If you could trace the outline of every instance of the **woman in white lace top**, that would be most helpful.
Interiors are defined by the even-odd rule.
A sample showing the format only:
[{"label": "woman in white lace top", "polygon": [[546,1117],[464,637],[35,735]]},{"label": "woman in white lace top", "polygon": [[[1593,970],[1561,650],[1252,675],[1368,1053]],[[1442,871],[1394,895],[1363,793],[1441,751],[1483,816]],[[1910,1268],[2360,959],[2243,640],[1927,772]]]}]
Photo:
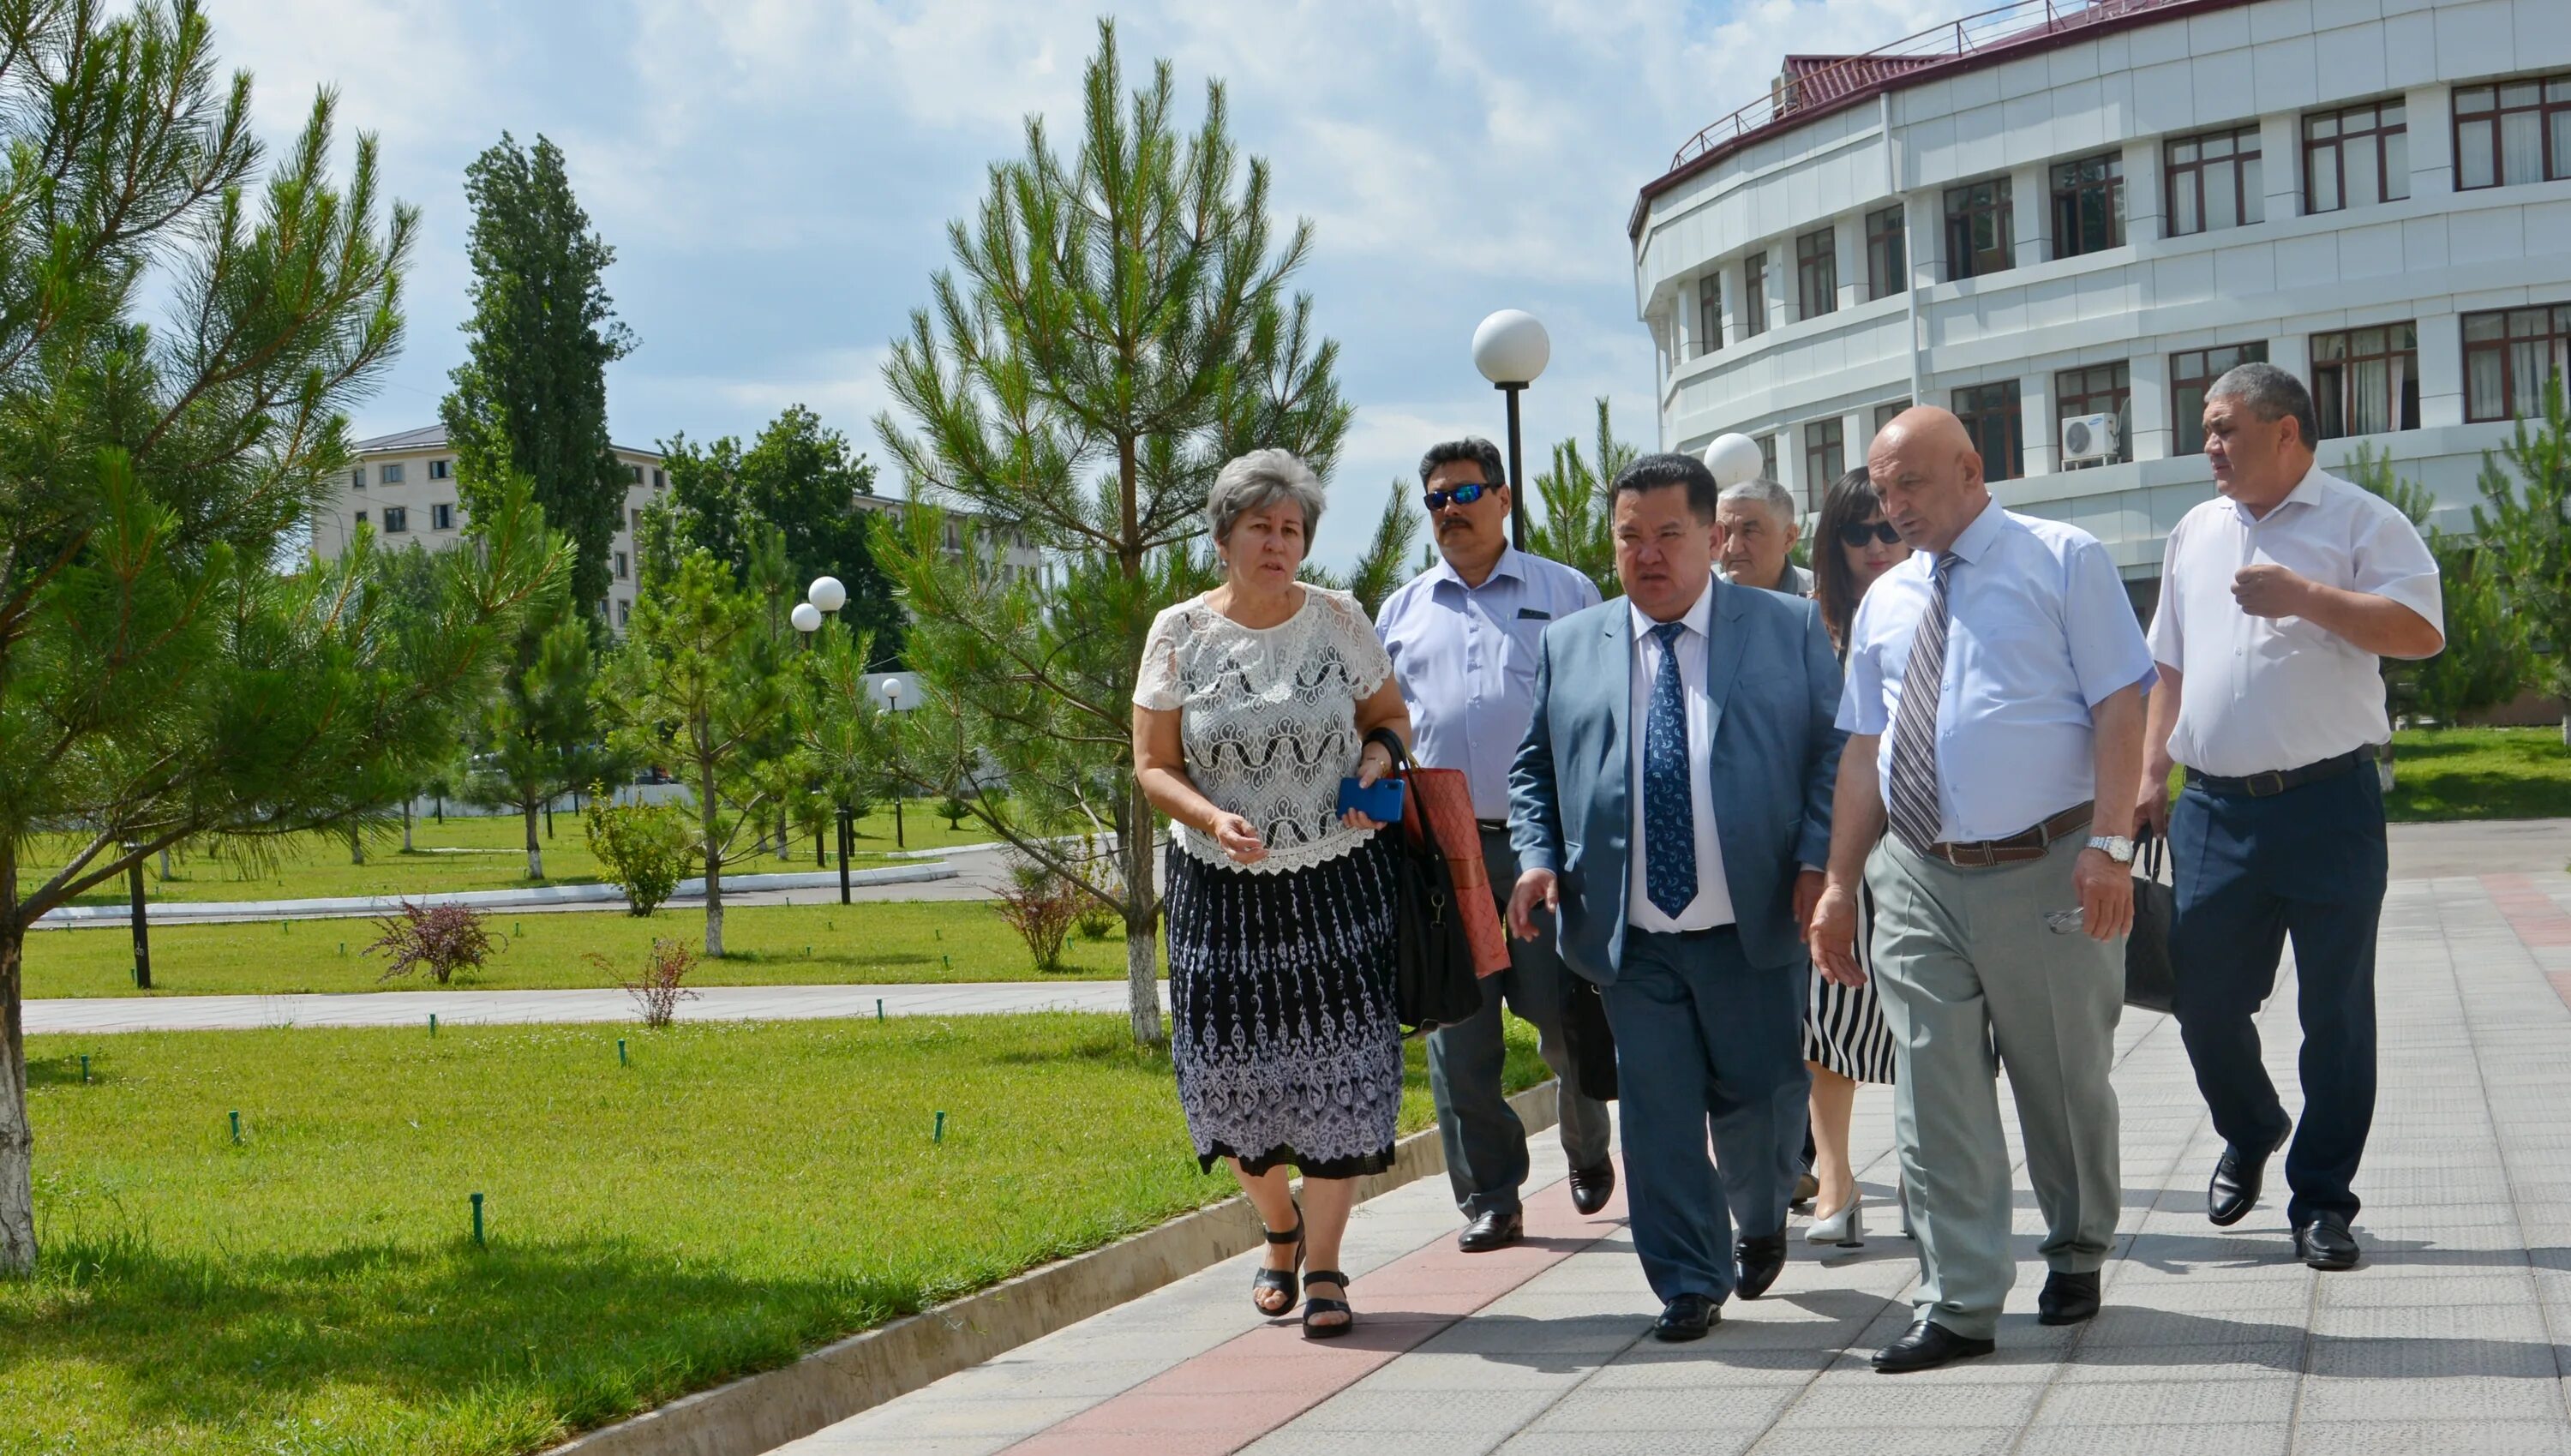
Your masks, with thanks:
[{"label": "woman in white lace top", "polygon": [[[1209,495],[1209,526],[1227,573],[1224,586],[1160,613],[1145,644],[1135,697],[1134,749],[1138,778],[1155,806],[1177,824],[1165,866],[1175,1065],[1183,1107],[1202,1166],[1227,1161],[1269,1227],[1268,1260],[1254,1281],[1254,1302],[1272,1316],[1294,1309],[1298,1268],[1309,1255],[1303,1330],[1311,1338],[1345,1334],[1353,1319],[1336,1256],[1357,1177],[1390,1167],[1404,1070],[1394,1003],[1395,864],[1372,819],[1335,810],[1342,777],[1370,783],[1390,768],[1388,750],[1366,737],[1383,729],[1409,741],[1408,718],[1387,658],[1362,610],[1349,595],[1301,585],[1295,579],[1321,508],[1321,486],[1310,470],[1288,452],[1265,449],[1227,464]],[[1288,1169],[1300,1170],[1309,1207],[1298,1211],[1288,1190]]]}]

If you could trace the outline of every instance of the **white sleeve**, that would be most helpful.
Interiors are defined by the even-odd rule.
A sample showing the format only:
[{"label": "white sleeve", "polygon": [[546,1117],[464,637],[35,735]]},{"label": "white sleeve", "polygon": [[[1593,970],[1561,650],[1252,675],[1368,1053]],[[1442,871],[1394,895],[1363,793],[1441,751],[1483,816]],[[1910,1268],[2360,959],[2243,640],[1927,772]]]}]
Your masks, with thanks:
[{"label": "white sleeve", "polygon": [[2184,672],[2182,611],[2178,579],[2186,521],[2184,517],[2165,543],[2163,571],[2157,604],[2147,636],[2151,656],[2156,664]]},{"label": "white sleeve", "polygon": [[1355,695],[1359,700],[1372,696],[1392,675],[1392,665],[1388,654],[1360,605],[1348,593],[1327,592],[1323,600],[1332,611],[1342,652],[1355,681]]},{"label": "white sleeve", "polygon": [[1178,638],[1185,603],[1164,610],[1155,619],[1144,646],[1133,700],[1138,707],[1154,711],[1175,711],[1182,707],[1183,695],[1177,657]]},{"label": "white sleeve", "polygon": [[2368,512],[2368,521],[2360,527],[2353,545],[2351,588],[2357,592],[2380,597],[2411,609],[2443,635],[2442,591],[2438,564],[2416,528],[2398,511],[2388,507]]}]

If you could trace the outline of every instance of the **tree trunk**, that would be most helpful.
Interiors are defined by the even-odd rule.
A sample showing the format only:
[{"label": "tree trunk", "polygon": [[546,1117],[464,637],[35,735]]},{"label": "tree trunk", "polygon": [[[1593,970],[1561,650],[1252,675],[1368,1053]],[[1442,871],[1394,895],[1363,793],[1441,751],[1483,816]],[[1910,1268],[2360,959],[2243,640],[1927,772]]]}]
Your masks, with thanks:
[{"label": "tree trunk", "polygon": [[27,1274],[33,1271],[36,1253],[32,1199],[32,1134],[25,1093],[27,1079],[22,1030],[21,1001],[24,927],[16,917],[15,877],[13,868],[0,875],[0,1274]]},{"label": "tree trunk", "polygon": [[349,840],[351,852],[351,862],[355,865],[362,865],[366,863],[361,833],[358,829],[352,827],[349,832]]},{"label": "tree trunk", "polygon": [[1129,779],[1128,825],[1119,845],[1123,852],[1130,1013],[1135,1042],[1149,1046],[1165,1040],[1157,983],[1156,933],[1160,907],[1151,854],[1154,819],[1152,806],[1138,781]]},{"label": "tree trunk", "polygon": [[782,861],[790,861],[793,856],[792,836],[788,816],[781,802],[776,815],[776,858]]},{"label": "tree trunk", "polygon": [[403,852],[407,854],[415,852],[413,840],[413,813],[411,800],[406,797],[402,805],[403,833]]},{"label": "tree trunk", "polygon": [[720,959],[724,956],[723,939],[724,911],[721,886],[722,850],[716,834],[717,824],[714,766],[709,760],[700,764],[699,799],[704,842],[707,917],[705,941],[707,958]]},{"label": "tree trunk", "polygon": [[534,802],[530,801],[521,806],[525,832],[525,847],[527,858],[527,878],[534,880],[544,879],[542,852],[537,829],[537,810]]}]

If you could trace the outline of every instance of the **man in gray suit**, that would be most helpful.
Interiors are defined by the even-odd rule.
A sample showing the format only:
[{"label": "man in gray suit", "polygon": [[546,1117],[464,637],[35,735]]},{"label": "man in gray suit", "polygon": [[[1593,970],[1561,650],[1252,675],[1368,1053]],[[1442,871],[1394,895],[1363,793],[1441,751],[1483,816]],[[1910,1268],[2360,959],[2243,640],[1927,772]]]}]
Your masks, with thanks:
[{"label": "man in gray suit", "polygon": [[1600,988],[1616,1042],[1627,1187],[1637,1253],[1664,1308],[1655,1332],[1667,1341],[1702,1337],[1731,1293],[1757,1298],[1783,1270],[1789,1193],[1800,1165],[1808,1083],[1799,1041],[1810,970],[1801,938],[1828,856],[1829,796],[1842,735],[1833,726],[1841,681],[1812,604],[1717,579],[1717,486],[1694,456],[1658,453],[1633,462],[1613,483],[1612,517],[1619,573],[1629,595],[1559,620],[1543,634],[1532,723],[1511,771],[1513,845],[1522,868],[1508,907],[1514,933],[1532,938],[1538,907],[1552,911],[1564,963]]}]

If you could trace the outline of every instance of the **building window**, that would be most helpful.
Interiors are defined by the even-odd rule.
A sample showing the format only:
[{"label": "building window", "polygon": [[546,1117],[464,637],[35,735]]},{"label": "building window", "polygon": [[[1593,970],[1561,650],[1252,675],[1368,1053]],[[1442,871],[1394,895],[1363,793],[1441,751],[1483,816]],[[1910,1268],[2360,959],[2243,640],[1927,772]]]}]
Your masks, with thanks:
[{"label": "building window", "polygon": [[1900,414],[1912,407],[1912,402],[1908,398],[1877,405],[1873,412],[1873,428],[1878,434]]},{"label": "building window", "polygon": [[2419,428],[2415,323],[2403,323],[2315,335],[2312,338],[2313,392],[2322,439]]},{"label": "building window", "polygon": [[1758,336],[1766,331],[1768,325],[1767,308],[1767,254],[1764,250],[1749,254],[1745,259],[1745,285],[1741,316],[1741,333],[1745,339]]},{"label": "building window", "polygon": [[1895,206],[1868,215],[1865,221],[1869,298],[1884,298],[1906,290],[1908,285],[1903,208]]},{"label": "building window", "polygon": [[1778,459],[1778,436],[1774,432],[1757,438],[1763,462],[1762,477],[1773,482],[1779,480]]},{"label": "building window", "polygon": [[629,555],[624,552],[616,552],[614,556],[615,577],[619,580],[629,579]]},{"label": "building window", "polygon": [[630,621],[632,602],[627,599],[618,599],[616,603],[616,616],[617,624],[620,629],[626,627]]},{"label": "building window", "polygon": [[1979,276],[2007,269],[2014,262],[2013,208],[2010,179],[2001,177],[1945,191],[1945,204],[1948,274],[1951,280]]},{"label": "building window", "polygon": [[1721,290],[1719,275],[1709,274],[1698,279],[1698,312],[1694,354],[1700,357],[1716,352],[1722,345]]},{"label": "building window", "polygon": [[431,505],[431,530],[445,531],[454,529],[454,506],[450,503],[437,503]]},{"label": "building window", "polygon": [[2544,78],[2458,88],[2453,93],[2457,187],[2459,191],[2571,178],[2571,73]]},{"label": "building window", "polygon": [[2121,246],[2125,241],[2125,201],[2121,153],[2111,153],[2056,165],[2052,170],[2053,237],[2058,257],[2078,256]]},{"label": "building window", "polygon": [[366,485],[365,469],[361,466],[352,468],[350,476],[350,484],[352,488],[362,490]]},{"label": "building window", "polygon": [[2462,320],[2467,422],[2481,422],[2542,415],[2546,381],[2558,376],[2571,380],[2571,303],[2464,314]]},{"label": "building window", "polygon": [[665,487],[666,479],[663,468],[655,467],[652,471],[652,487],[657,491]]},{"label": "building window", "polygon": [[639,537],[644,525],[644,511],[640,508],[634,508],[630,510],[631,530]]},{"label": "building window", "polygon": [[1840,418],[1833,417],[1808,423],[1803,426],[1805,449],[1805,482],[1808,510],[1818,511],[1827,488],[1845,471],[1844,426]]},{"label": "building window", "polygon": [[431,480],[443,480],[451,478],[452,468],[452,461],[443,457],[428,461],[428,475]]},{"label": "building window", "polygon": [[2258,224],[2265,220],[2261,132],[2256,125],[2175,140],[2164,149],[2169,236],[2176,237]]},{"label": "building window", "polygon": [[2114,461],[2131,460],[2130,370],[2127,362],[2119,362],[2060,371],[2055,375],[2054,388],[2057,433],[2063,421],[2085,416],[2103,414],[2118,418],[2118,448]]},{"label": "building window", "polygon": [[368,517],[365,509],[355,510],[353,517],[353,523],[356,528],[362,528],[366,525]]},{"label": "building window", "polygon": [[644,467],[634,464],[629,464],[627,468],[629,475],[629,483],[638,486],[643,484],[645,478]]},{"label": "building window", "polygon": [[1980,454],[1986,481],[2003,481],[2020,477],[2023,459],[2019,383],[2009,380],[1955,390],[1952,407]]},{"label": "building window", "polygon": [[404,479],[404,466],[401,462],[381,464],[378,476],[379,483],[387,485],[402,483]]},{"label": "building window", "polygon": [[1799,317],[1809,319],[1834,312],[1837,305],[1837,286],[1834,228],[1824,228],[1797,239]]},{"label": "building window", "polygon": [[382,529],[385,534],[396,534],[407,533],[406,507],[385,507],[382,511]]},{"label": "building window", "polygon": [[2404,103],[2393,101],[2305,116],[2303,120],[2306,182],[2305,207],[2308,214],[2319,214],[2409,197],[2409,180]]},{"label": "building window", "polygon": [[2213,382],[2238,364],[2267,361],[2267,344],[2257,343],[2180,352],[2171,356],[2173,415],[2179,456],[2202,453],[2204,447],[2203,416],[2206,394]]}]

